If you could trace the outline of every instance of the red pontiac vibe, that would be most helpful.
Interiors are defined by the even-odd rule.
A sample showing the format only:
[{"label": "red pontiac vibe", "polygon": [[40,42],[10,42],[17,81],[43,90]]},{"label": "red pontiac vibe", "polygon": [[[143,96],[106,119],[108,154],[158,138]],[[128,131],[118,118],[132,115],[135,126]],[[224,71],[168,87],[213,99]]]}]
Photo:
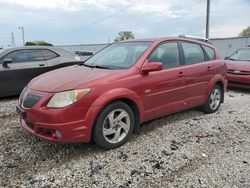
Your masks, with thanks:
[{"label": "red pontiac vibe", "polygon": [[231,86],[242,88],[246,88],[250,89],[250,47],[244,47],[246,48],[241,48],[239,49],[230,56],[226,58],[227,60],[226,64],[228,69],[227,73],[228,85]]},{"label": "red pontiac vibe", "polygon": [[36,136],[46,140],[65,143],[82,142],[89,142],[93,140],[95,144],[102,148],[111,149],[122,145],[127,141],[133,130],[138,129],[141,123],[169,114],[201,105],[203,112],[210,113],[217,111],[224,98],[224,93],[227,86],[226,75],[226,66],[224,60],[220,60],[218,52],[208,43],[183,37],[136,40],[115,43],[104,49],[82,64],[60,69],[46,73],[33,79],[23,91],[20,97],[17,109],[21,117],[21,124],[24,129]]}]

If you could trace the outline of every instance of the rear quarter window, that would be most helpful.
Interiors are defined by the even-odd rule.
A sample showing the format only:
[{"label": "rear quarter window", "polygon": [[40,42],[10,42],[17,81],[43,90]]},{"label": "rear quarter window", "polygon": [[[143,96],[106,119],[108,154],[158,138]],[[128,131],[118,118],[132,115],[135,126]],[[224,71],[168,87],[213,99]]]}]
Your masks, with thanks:
[{"label": "rear quarter window", "polygon": [[206,53],[206,54],[208,58],[208,60],[214,60],[215,58],[215,53],[214,49],[211,48],[207,46],[202,45],[203,48]]}]

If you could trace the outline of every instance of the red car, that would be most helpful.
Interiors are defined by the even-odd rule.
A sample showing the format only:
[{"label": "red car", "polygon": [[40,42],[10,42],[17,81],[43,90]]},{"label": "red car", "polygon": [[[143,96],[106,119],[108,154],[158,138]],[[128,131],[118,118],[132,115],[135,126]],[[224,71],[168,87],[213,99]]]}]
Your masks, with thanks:
[{"label": "red car", "polygon": [[229,60],[226,62],[228,70],[227,73],[228,85],[231,86],[242,88],[246,88],[250,89],[250,47],[244,47],[246,48],[241,48],[239,49],[230,56],[225,59]]},{"label": "red car", "polygon": [[226,75],[226,66],[224,60],[220,59],[218,52],[208,43],[181,37],[125,41],[112,44],[92,57],[83,64],[60,69],[46,73],[32,80],[21,94],[17,110],[20,114],[22,127],[34,135],[46,140],[65,143],[94,141],[100,148],[111,149],[120,146],[127,141],[133,130],[138,129],[141,123],[172,113],[199,106],[207,113],[212,113],[216,111],[224,99],[224,93],[227,86]]}]

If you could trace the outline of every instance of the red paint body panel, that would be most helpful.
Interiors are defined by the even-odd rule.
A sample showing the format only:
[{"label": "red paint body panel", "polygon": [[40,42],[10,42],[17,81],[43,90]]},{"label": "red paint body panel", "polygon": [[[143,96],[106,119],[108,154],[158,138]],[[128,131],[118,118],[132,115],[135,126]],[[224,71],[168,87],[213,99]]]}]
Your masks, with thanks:
[{"label": "red paint body panel", "polygon": [[226,77],[228,81],[228,85],[231,86],[236,87],[249,89],[250,87],[250,62],[248,61],[227,61],[226,63],[228,71],[228,72]]},{"label": "red paint body panel", "polygon": [[[140,123],[168,114],[176,112],[204,104],[211,90],[216,83],[221,82],[226,89],[227,83],[225,78],[226,72],[225,62],[217,59],[221,56],[216,51],[216,60],[190,65],[182,65],[178,67],[161,70],[144,74],[142,70],[143,65],[148,63],[147,59],[149,55],[156,46],[163,42],[170,41],[179,41],[180,38],[155,39],[150,46],[131,68],[124,70],[111,70],[83,67],[85,66],[73,66],[53,71],[40,76],[32,80],[27,87],[26,93],[36,94],[42,97],[40,101],[31,108],[26,110],[22,105],[23,96],[20,97],[19,106],[20,110],[25,111],[25,115],[21,120],[22,127],[31,133],[39,137],[50,141],[70,143],[71,142],[89,142],[91,139],[92,129],[95,119],[104,106],[113,101],[125,99],[134,103],[138,110]],[[63,91],[83,88],[91,88],[91,91],[79,101],[67,107],[56,109],[48,108],[47,104],[55,93]],[[208,44],[187,39],[180,40],[193,42],[213,47]],[[55,131],[61,132],[61,139],[55,138]]]}]

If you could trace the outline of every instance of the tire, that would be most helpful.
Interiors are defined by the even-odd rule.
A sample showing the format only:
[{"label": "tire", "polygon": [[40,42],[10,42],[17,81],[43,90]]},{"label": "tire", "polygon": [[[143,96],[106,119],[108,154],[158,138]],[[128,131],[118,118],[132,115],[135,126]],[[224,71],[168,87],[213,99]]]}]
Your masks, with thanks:
[{"label": "tire", "polygon": [[224,94],[220,86],[219,85],[215,85],[211,91],[208,97],[206,104],[203,106],[202,107],[202,111],[208,114],[211,113],[212,113],[216,112],[219,108],[222,102],[223,96]]},{"label": "tire", "polygon": [[93,128],[93,140],[96,145],[101,148],[106,149],[113,149],[118,147],[122,145],[127,142],[128,139],[131,135],[133,131],[135,123],[135,119],[134,114],[131,108],[125,103],[118,101],[109,104],[105,107],[103,109],[98,115],[95,121]]}]

